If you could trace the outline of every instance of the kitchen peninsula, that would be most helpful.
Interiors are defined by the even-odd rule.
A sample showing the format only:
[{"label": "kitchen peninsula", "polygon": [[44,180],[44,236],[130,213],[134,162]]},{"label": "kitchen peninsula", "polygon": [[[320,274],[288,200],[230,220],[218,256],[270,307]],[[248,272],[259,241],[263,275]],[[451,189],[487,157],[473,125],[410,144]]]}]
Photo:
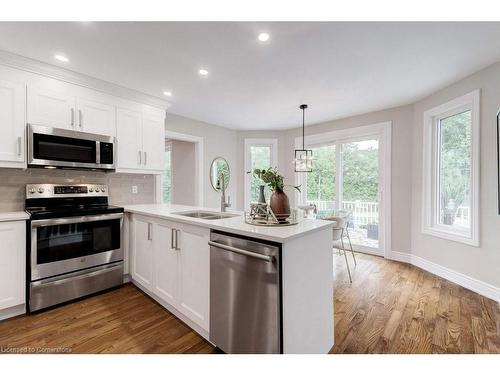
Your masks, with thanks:
[{"label": "kitchen peninsula", "polygon": [[225,352],[284,353],[327,353],[333,346],[333,268],[331,244],[331,222],[319,220],[303,219],[296,225],[280,227],[255,226],[245,223],[243,213],[231,212],[224,213],[197,207],[174,205],[149,204],[125,206],[126,218],[124,226],[126,252],[125,269],[134,284],[208,340]]}]

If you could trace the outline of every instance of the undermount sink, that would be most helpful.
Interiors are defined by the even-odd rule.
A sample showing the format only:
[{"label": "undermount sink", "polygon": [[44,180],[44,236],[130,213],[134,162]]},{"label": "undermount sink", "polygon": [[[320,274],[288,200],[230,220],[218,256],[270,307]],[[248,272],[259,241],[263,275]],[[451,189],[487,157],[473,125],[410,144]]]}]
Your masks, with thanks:
[{"label": "undermount sink", "polygon": [[206,220],[213,220],[229,218],[239,216],[241,216],[237,214],[225,213],[214,212],[208,211],[189,211],[185,212],[173,212],[172,214]]}]

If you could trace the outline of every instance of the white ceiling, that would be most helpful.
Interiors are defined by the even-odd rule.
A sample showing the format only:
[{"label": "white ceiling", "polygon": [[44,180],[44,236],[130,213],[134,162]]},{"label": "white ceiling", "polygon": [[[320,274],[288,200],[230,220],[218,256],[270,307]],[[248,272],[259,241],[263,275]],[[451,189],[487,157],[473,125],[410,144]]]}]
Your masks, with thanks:
[{"label": "white ceiling", "polygon": [[[279,129],[295,127],[301,124],[300,103],[307,103],[306,122],[310,124],[410,103],[499,60],[500,56],[500,23],[202,23],[172,22],[150,23],[107,23],[87,22],[65,23],[4,23],[0,24],[0,49],[64,67],[168,100],[172,103],[171,112],[215,124],[237,129]],[[263,31],[270,33],[271,40],[264,44],[257,41],[257,34]],[[67,63],[57,62],[53,55],[61,51],[71,60]],[[201,66],[211,72],[204,79],[196,73]],[[173,91],[172,98],[162,96],[165,90]]]}]

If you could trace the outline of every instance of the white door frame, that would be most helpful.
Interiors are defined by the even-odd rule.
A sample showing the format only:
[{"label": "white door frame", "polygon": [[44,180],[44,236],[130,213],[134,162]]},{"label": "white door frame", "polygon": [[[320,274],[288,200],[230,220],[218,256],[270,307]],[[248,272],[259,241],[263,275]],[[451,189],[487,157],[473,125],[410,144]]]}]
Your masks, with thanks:
[{"label": "white door frame", "polygon": [[[204,139],[193,135],[175,132],[173,131],[165,130],[165,139],[177,140],[181,141],[190,142],[195,144],[195,157],[197,161],[195,167],[195,181],[197,181],[195,188],[195,197],[196,199],[195,206],[204,206],[204,167]],[[162,203],[162,194],[161,181],[162,175],[157,175],[155,179],[155,203]],[[171,192],[175,192],[173,186]]]},{"label": "white door frame", "polygon": [[[385,258],[391,258],[391,170],[391,143],[392,121],[388,121],[374,124],[310,135],[305,137],[305,141],[306,147],[310,147],[361,140],[372,137],[376,137],[379,141],[379,219],[382,235],[379,239],[379,247]],[[304,185],[305,181],[304,177],[305,173],[295,173],[295,185]],[[295,148],[302,147],[302,138],[298,136],[295,140]],[[296,204],[303,204],[302,200],[303,194],[298,194]],[[339,195],[341,187],[337,186],[336,191]],[[340,161],[336,159],[338,169],[340,165]],[[375,254],[380,255],[380,251]]]},{"label": "white door frame", "polygon": [[244,143],[244,205],[245,209],[249,209],[251,197],[250,191],[251,175],[252,174],[246,173],[251,170],[251,163],[250,146],[271,146],[271,167],[278,167],[278,138],[245,138]]}]

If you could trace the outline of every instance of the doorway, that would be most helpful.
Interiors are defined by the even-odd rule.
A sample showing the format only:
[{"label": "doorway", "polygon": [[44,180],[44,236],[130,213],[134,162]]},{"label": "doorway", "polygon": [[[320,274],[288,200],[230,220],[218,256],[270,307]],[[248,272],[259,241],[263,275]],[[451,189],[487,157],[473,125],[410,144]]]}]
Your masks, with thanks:
[{"label": "doorway", "polygon": [[307,147],[313,151],[314,164],[312,173],[296,173],[297,183],[303,186],[298,203],[302,205],[315,204],[318,210],[318,218],[340,215],[348,217],[348,231],[355,251],[384,256],[390,252],[390,220],[390,186],[384,182],[390,180],[390,123],[380,124],[332,132],[306,137]]},{"label": "doorway", "polygon": [[203,138],[186,134],[179,133],[166,130],[164,162],[164,170],[161,175],[157,175],[155,183],[155,203],[175,204],[195,206],[203,206],[204,201],[203,176],[204,151],[203,150]]}]

